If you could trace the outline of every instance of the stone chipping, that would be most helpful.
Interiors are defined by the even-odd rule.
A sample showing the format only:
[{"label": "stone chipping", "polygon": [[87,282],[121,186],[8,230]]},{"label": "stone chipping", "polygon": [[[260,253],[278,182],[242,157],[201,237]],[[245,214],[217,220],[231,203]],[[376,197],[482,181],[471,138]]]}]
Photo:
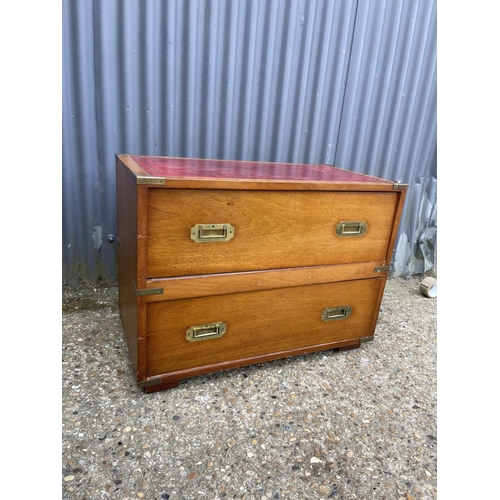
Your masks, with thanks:
[{"label": "stone chipping", "polygon": [[215,499],[264,500],[326,499],[429,500],[437,497],[437,299],[426,298],[418,290],[422,277],[388,279],[373,342],[363,343],[359,349],[343,352],[325,351],[182,380],[178,388],[150,394],[136,387],[118,312],[116,287],[63,287],[62,336],[62,500],[118,499],[177,500]]}]

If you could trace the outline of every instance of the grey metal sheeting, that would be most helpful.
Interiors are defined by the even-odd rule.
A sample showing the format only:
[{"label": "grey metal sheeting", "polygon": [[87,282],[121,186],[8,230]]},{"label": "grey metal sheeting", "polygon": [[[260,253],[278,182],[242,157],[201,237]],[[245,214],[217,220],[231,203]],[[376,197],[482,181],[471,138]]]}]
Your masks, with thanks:
[{"label": "grey metal sheeting", "polygon": [[116,243],[109,242],[106,236],[116,234],[115,153],[308,163],[323,163],[410,184],[409,191],[391,267],[391,275],[408,277],[436,267],[436,178],[436,0],[329,1],[240,0],[186,1],[137,0],[77,1],[63,0],[63,280],[69,283],[80,281],[116,281]]}]

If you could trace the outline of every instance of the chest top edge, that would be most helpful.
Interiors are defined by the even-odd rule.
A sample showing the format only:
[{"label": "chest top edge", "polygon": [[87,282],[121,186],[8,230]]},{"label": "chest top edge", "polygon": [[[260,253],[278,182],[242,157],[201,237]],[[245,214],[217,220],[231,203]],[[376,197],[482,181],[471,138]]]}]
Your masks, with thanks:
[{"label": "chest top edge", "polygon": [[228,160],[130,155],[124,154],[115,156],[136,175],[137,184],[174,188],[213,189],[236,189],[323,190],[386,191],[407,189],[408,185],[324,164],[308,164]]}]

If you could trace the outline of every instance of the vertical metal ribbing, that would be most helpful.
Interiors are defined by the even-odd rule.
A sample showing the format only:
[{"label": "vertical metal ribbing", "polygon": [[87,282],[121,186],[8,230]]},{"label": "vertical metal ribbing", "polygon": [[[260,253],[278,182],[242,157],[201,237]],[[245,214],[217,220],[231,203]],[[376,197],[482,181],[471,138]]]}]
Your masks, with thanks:
[{"label": "vertical metal ribbing", "polygon": [[116,231],[114,153],[124,153],[330,164],[411,184],[402,229],[407,238],[402,269],[418,271],[424,265],[416,255],[419,239],[432,232],[422,216],[435,208],[436,156],[436,9],[435,0],[362,2],[317,0],[168,0],[112,0],[105,2],[63,0],[63,255],[65,279],[114,279],[115,248],[104,239]]}]

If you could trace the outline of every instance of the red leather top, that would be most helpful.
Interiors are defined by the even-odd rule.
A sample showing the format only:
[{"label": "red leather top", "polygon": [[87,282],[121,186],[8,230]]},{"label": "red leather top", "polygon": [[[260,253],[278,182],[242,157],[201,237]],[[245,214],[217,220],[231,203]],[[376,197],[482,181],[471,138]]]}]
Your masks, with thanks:
[{"label": "red leather top", "polygon": [[132,159],[151,176],[170,178],[238,179],[257,180],[313,181],[338,182],[386,183],[392,185],[393,181],[378,178],[326,165],[320,165],[242,161],[180,158],[130,155]]}]

